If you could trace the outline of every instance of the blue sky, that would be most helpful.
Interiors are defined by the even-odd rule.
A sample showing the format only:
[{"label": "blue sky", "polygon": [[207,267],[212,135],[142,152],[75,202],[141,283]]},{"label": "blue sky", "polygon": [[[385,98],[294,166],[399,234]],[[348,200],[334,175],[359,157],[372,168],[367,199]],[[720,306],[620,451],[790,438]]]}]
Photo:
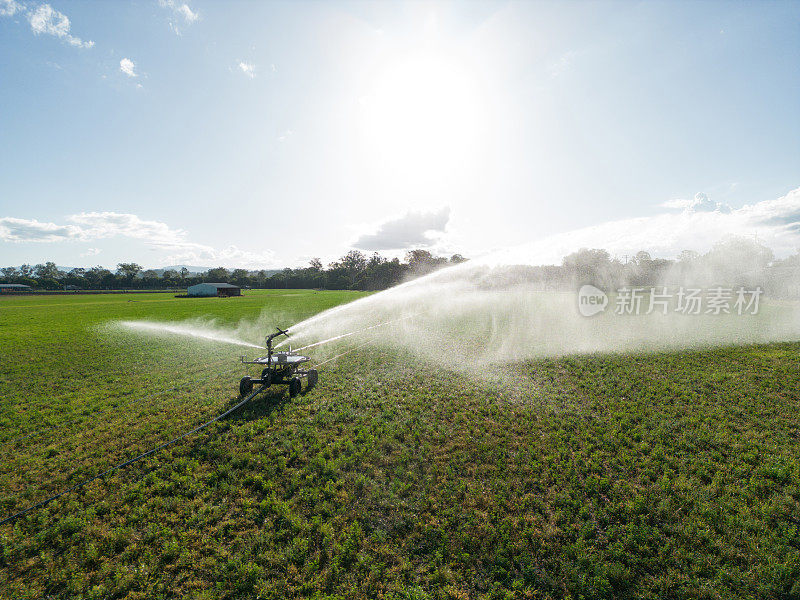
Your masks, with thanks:
[{"label": "blue sky", "polygon": [[667,2],[621,3],[406,3],[137,1],[133,2],[0,2],[0,264],[15,265],[52,260],[65,266],[113,265],[130,259],[148,267],[178,264],[259,268],[302,264],[315,255],[329,261],[352,248],[401,255],[409,246],[474,256],[511,245],[539,242],[552,236],[623,251],[651,240],[653,251],[668,256],[688,245],[702,251],[710,231],[758,235],[786,254],[798,246],[800,166],[800,3]]}]

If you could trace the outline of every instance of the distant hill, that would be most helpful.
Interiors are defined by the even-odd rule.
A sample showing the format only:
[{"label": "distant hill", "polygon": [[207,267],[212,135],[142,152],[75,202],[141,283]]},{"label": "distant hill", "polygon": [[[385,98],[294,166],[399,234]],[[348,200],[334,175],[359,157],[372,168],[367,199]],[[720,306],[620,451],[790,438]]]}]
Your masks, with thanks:
[{"label": "distant hill", "polygon": [[175,265],[173,266],[166,266],[161,268],[153,269],[161,275],[164,271],[168,270],[172,270],[179,271],[184,267],[188,270],[190,274],[200,274],[206,272],[214,267],[193,266],[185,265]]},{"label": "distant hill", "polygon": [[[206,272],[215,267],[190,266],[186,265],[178,265],[174,266],[168,266],[157,269],[153,269],[161,276],[165,270],[174,270],[179,272],[184,267],[188,270],[191,275],[198,275]],[[281,271],[278,269],[264,269],[268,277]],[[248,273],[254,273],[260,270],[257,269],[255,270],[248,270]],[[233,271],[233,268],[229,268],[228,271]]]}]

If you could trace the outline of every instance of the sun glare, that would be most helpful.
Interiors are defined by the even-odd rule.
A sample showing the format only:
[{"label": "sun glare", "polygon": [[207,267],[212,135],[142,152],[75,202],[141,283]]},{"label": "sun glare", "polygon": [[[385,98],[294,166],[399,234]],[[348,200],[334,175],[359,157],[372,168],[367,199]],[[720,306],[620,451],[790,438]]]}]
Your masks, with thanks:
[{"label": "sun glare", "polygon": [[360,138],[363,152],[374,167],[399,177],[413,177],[420,183],[457,174],[468,167],[480,141],[480,131],[483,125],[483,114],[479,79],[465,61],[437,53],[418,53],[386,63],[374,74],[366,95],[361,98]]}]

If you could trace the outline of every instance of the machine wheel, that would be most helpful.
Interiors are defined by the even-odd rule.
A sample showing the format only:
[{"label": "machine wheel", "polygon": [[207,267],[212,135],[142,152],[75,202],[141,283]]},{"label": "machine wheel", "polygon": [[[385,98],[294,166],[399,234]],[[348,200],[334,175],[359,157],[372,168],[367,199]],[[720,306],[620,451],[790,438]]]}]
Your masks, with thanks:
[{"label": "machine wheel", "polygon": [[317,370],[313,369],[308,372],[307,377],[307,390],[311,389],[317,384],[318,380],[318,374]]},{"label": "machine wheel", "polygon": [[253,387],[253,383],[250,377],[243,377],[240,381],[239,391],[241,396],[246,396],[252,391]]},{"label": "machine wheel", "polygon": [[292,378],[289,384],[289,393],[291,398],[293,398],[299,394],[301,390],[301,381],[297,378]]},{"label": "machine wheel", "polygon": [[270,369],[269,368],[265,368],[262,372],[261,377],[262,383],[265,387],[269,387],[270,386],[272,381]]}]

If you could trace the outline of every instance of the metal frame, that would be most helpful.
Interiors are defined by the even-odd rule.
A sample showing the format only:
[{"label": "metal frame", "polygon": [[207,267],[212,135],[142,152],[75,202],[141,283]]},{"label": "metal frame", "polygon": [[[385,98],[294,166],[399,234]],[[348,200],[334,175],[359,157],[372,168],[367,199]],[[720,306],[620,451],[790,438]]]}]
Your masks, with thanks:
[{"label": "metal frame", "polygon": [[245,394],[244,389],[250,390],[254,384],[260,384],[266,388],[272,385],[292,385],[293,380],[307,379],[307,389],[316,385],[317,371],[313,369],[300,369],[300,365],[310,362],[310,358],[293,353],[290,346],[287,352],[273,352],[272,343],[273,339],[282,335],[288,336],[288,331],[277,328],[278,332],[265,336],[267,356],[251,360],[245,360],[245,356],[241,357],[241,364],[256,364],[264,367],[260,378],[244,377],[240,381],[240,392]]}]

